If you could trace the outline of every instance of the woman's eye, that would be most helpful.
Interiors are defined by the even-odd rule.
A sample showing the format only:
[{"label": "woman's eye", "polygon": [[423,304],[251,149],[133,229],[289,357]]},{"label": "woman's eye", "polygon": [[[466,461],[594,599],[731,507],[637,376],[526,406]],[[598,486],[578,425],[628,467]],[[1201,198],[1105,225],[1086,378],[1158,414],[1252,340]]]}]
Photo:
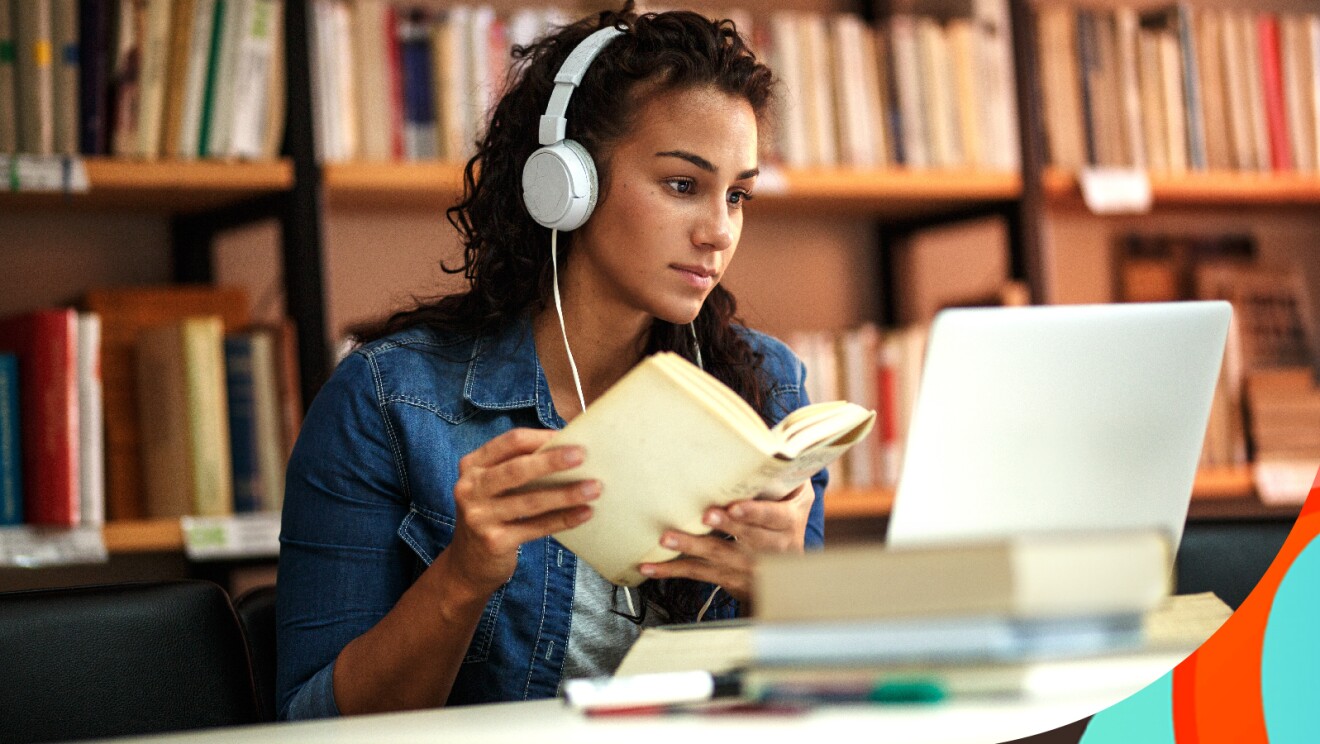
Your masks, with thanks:
[{"label": "woman's eye", "polygon": [[744,191],[735,191],[730,193],[728,199],[730,204],[735,205],[741,205],[753,199],[753,197],[751,193]]},{"label": "woman's eye", "polygon": [[692,193],[696,185],[689,179],[671,179],[666,182],[672,190],[678,193],[685,194]]}]

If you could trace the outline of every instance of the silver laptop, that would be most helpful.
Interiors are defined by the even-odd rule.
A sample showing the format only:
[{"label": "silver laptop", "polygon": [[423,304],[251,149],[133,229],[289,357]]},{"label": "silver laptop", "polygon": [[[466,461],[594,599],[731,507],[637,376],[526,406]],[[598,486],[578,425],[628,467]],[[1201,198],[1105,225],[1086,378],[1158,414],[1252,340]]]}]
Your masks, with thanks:
[{"label": "silver laptop", "polygon": [[1154,528],[1167,530],[1175,553],[1182,534],[1231,317],[1228,302],[1163,303],[947,310],[937,316],[930,331],[921,385],[908,434],[902,474],[888,529],[889,545],[1003,537],[1025,533]]}]

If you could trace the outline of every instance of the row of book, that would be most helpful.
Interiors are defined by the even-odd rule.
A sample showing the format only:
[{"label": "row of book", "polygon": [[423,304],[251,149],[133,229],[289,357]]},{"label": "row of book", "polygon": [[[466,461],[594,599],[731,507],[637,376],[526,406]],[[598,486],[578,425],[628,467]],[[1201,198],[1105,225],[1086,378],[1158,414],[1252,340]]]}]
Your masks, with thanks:
[{"label": "row of book", "polygon": [[811,401],[847,400],[878,413],[873,432],[843,456],[830,470],[832,488],[894,488],[898,483],[906,431],[916,401],[928,328],[920,325],[885,331],[872,324],[865,324],[857,328],[840,332],[824,331],[804,331],[789,335],[785,340],[807,367],[806,392]]},{"label": "row of book", "polygon": [[[1003,0],[974,0],[958,15],[895,13],[872,25],[855,15],[778,11],[763,17],[741,9],[724,13],[784,82],[774,135],[765,142],[768,159],[792,166],[966,168],[1011,171],[1018,167],[1018,136],[1007,5]],[[488,6],[456,5],[445,9],[379,0],[314,0],[313,91],[320,158],[325,162],[463,160],[471,156],[490,110],[513,73],[512,46],[526,44],[574,17],[561,10],[524,8],[503,16]]]},{"label": "row of book", "polygon": [[282,502],[284,468],[301,420],[292,324],[248,325],[245,293],[240,290],[182,286],[91,290],[78,308],[53,308],[27,312],[0,321],[0,523],[63,526],[98,525],[113,520],[278,511]]},{"label": "row of book", "polygon": [[0,55],[0,153],[110,155],[134,159],[181,158],[272,159],[278,152],[284,124],[283,0],[0,0],[0,48],[10,51]]},{"label": "row of book", "polygon": [[1040,80],[1050,159],[1055,166],[1074,170],[1086,167],[1129,167],[1170,174],[1205,171],[1318,171],[1320,161],[1320,13],[1266,13],[1253,9],[1194,8],[1181,4],[1147,10],[1082,8],[1041,3],[1036,14]]}]

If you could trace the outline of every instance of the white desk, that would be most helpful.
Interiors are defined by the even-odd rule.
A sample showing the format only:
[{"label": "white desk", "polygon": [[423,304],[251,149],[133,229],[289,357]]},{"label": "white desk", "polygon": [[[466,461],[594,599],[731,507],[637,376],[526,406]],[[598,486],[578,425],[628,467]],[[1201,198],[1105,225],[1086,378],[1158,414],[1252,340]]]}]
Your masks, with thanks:
[{"label": "white desk", "polygon": [[570,742],[588,744],[637,744],[644,741],[677,744],[716,740],[770,744],[814,744],[850,741],[901,742],[908,744],[934,744],[1002,742],[1065,725],[1090,715],[1113,701],[1094,697],[1046,703],[945,703],[905,706],[883,705],[823,708],[803,716],[747,715],[588,718],[556,700],[508,703],[317,721],[218,729],[188,734],[173,734],[149,739],[155,743],[201,744],[313,742],[331,744],[338,742],[478,742],[482,744],[541,744],[545,742]]},{"label": "white desk", "polygon": [[[1125,664],[1107,677],[1104,659],[1088,660],[1068,674],[1082,673],[1090,680],[1110,680],[1096,689],[1042,699],[998,700],[953,699],[934,704],[825,706],[803,715],[740,714],[609,717],[590,718],[556,700],[508,703],[315,721],[216,729],[150,738],[155,743],[202,744],[312,742],[479,742],[483,744],[539,744],[559,741],[590,744],[637,744],[643,742],[686,744],[731,736],[731,741],[750,741],[756,744],[818,744],[851,741],[902,742],[906,744],[938,744],[1002,742],[1064,726],[1100,711],[1162,676],[1182,655],[1173,655],[1146,667]],[[1214,595],[1177,596],[1147,618],[1147,635],[1153,639],[1184,642],[1188,652],[1209,637],[1231,613]],[[1047,679],[1040,687],[1050,689]]]}]

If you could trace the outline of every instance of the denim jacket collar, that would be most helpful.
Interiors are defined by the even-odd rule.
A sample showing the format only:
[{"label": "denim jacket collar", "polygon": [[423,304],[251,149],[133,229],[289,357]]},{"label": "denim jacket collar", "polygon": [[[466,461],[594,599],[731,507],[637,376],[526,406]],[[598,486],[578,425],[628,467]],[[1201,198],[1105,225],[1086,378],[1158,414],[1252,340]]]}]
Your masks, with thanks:
[{"label": "denim jacket collar", "polygon": [[541,423],[548,428],[560,429],[565,424],[555,410],[547,379],[538,357],[533,336],[530,315],[525,314],[497,333],[478,337],[474,342],[463,391],[464,398],[475,407],[488,410],[505,410],[534,407]]}]

